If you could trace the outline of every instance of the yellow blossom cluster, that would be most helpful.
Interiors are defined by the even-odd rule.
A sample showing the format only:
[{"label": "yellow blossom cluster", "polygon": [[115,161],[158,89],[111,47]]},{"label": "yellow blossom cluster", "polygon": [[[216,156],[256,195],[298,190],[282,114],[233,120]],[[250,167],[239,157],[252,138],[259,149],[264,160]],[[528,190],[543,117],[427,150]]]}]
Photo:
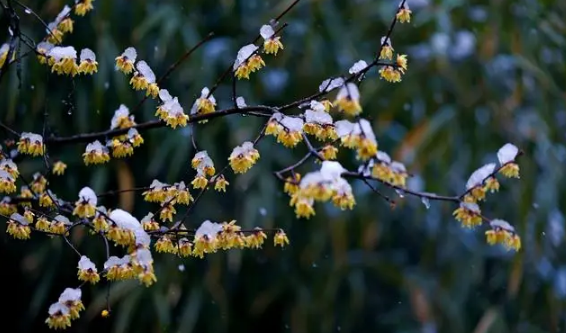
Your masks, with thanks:
[{"label": "yellow blossom cluster", "polygon": [[[6,62],[10,49],[10,45],[7,43],[3,43],[5,44],[0,45],[0,68],[2,68]],[[12,61],[14,60],[16,56],[16,52],[13,51],[12,54]]]},{"label": "yellow blossom cluster", "polygon": [[260,29],[260,35],[264,40],[263,45],[263,49],[264,53],[269,54],[277,55],[278,51],[285,49],[281,41],[281,36],[276,36],[272,25],[263,25]]},{"label": "yellow blossom cluster", "polygon": [[228,159],[231,167],[235,173],[245,173],[258,161],[260,156],[258,150],[256,150],[253,143],[248,141],[239,146],[234,149]]},{"label": "yellow blossom cluster", "polygon": [[308,173],[298,182],[301,177],[295,174],[287,179],[284,189],[285,192],[291,195],[290,206],[294,207],[297,217],[309,218],[315,214],[313,206],[315,201],[322,202],[330,201],[337,207],[343,210],[348,209],[352,210],[356,202],[350,185],[341,175],[345,170],[338,162],[330,161],[324,161],[319,171]]},{"label": "yellow blossom cluster", "polygon": [[[179,102],[177,97],[172,97],[166,88],[159,91],[159,97],[162,102],[162,104],[158,106],[155,115],[169,126],[174,129],[178,126],[181,127],[186,127],[189,117],[189,116],[185,114],[183,109]],[[206,110],[213,112],[214,111],[209,109]],[[206,105],[210,107],[210,105],[208,104]]]},{"label": "yellow blossom cluster", "polygon": [[516,233],[513,227],[507,222],[503,220],[495,219],[490,222],[491,229],[485,232],[487,243],[490,245],[500,244],[509,250],[513,250],[518,251],[521,247],[521,239]]},{"label": "yellow blossom cluster", "polygon": [[79,16],[83,16],[87,13],[93,9],[93,4],[92,4],[94,0],[79,0],[75,5],[75,14]]},{"label": "yellow blossom cluster", "polygon": [[407,55],[403,54],[397,54],[394,63],[393,58],[394,50],[392,46],[391,39],[387,37],[382,37],[382,46],[379,57],[380,60],[388,60],[392,62],[387,65],[382,66],[379,71],[380,77],[384,79],[389,82],[394,82],[392,83],[400,82],[408,67],[408,62]]},{"label": "yellow blossom cluster", "polygon": [[[214,253],[220,250],[239,249],[248,248],[257,249],[261,248],[267,238],[266,234],[261,228],[257,228],[247,231],[242,230],[240,226],[235,221],[216,223],[208,220],[203,222],[199,228],[195,231],[192,243],[188,238],[184,237],[180,238],[178,242],[174,242],[175,234],[183,235],[188,233],[186,229],[181,229],[170,234],[163,234],[154,245],[157,252],[174,254],[183,257],[187,257],[191,256],[203,258],[205,254]],[[284,246],[289,244],[289,240],[283,230],[279,229],[274,236],[273,240],[275,246]]]},{"label": "yellow blossom cluster", "polygon": [[83,160],[86,165],[93,164],[102,164],[107,162],[110,160],[110,156],[108,148],[100,143],[101,142],[97,140],[88,144],[86,148],[85,153],[83,153]]},{"label": "yellow blossom cluster", "polygon": [[46,64],[51,67],[51,72],[57,73],[59,75],[68,75],[72,77],[76,76],[78,74],[92,75],[98,71],[98,63],[96,60],[96,56],[93,51],[87,48],[81,50],[79,61],[77,64],[77,52],[74,47],[70,46],[63,47],[61,46],[55,46],[47,42],[38,43],[36,50],[38,54],[38,59],[41,64]]},{"label": "yellow blossom cluster", "polygon": [[371,171],[371,175],[375,178],[383,182],[388,183],[395,186],[401,187],[405,187],[408,174],[405,167],[401,162],[393,161],[387,153],[380,151],[378,151],[375,158],[371,160],[370,164],[368,165]]},{"label": "yellow blossom cluster", "polygon": [[302,134],[304,123],[303,119],[299,117],[286,116],[280,113],[275,113],[269,120],[265,131],[265,135],[270,135],[277,138],[277,142],[282,143],[286,147],[290,148],[294,147],[303,140]]},{"label": "yellow blossom cluster", "polygon": [[234,76],[239,79],[249,79],[249,75],[259,70],[265,66],[265,62],[260,55],[256,53],[259,48],[253,44],[248,44],[240,49],[237,54],[237,57],[233,65]]},{"label": "yellow blossom cluster", "polygon": [[80,312],[85,309],[81,299],[82,294],[81,289],[66,288],[60,296],[58,301],[50,306],[48,312],[49,316],[46,320],[46,324],[53,329],[65,329],[71,326],[71,321],[79,318]]},{"label": "yellow blossom cluster", "polygon": [[[466,184],[466,190],[459,207],[453,213],[456,219],[461,222],[464,227],[470,228],[481,225],[484,219],[477,203],[486,199],[486,192],[497,192],[501,186],[495,177],[498,173],[510,178],[519,178],[519,167],[515,160],[519,154],[519,149],[512,144],[507,143],[498,150],[497,155],[499,163],[499,167],[494,163],[487,164],[474,171],[469,178]],[[500,244],[505,245],[507,249],[519,250],[521,246],[521,240],[510,224],[502,220],[492,220],[490,223],[492,229],[486,232],[487,241],[489,245]]]},{"label": "yellow blossom cluster", "polygon": [[115,68],[123,73],[127,75],[132,74],[130,81],[130,84],[134,90],[145,91],[147,97],[157,98],[160,90],[154,72],[146,62],[142,60],[136,63],[137,55],[136,49],[132,47],[128,47],[121,55],[115,58]]},{"label": "yellow blossom cluster", "polygon": [[[215,112],[216,105],[216,101],[210,90],[206,87],[204,87],[201,92],[201,96],[195,101],[192,107],[190,114],[192,116],[200,116],[208,114]],[[198,123],[206,123],[208,120],[203,120]]]},{"label": "yellow blossom cluster", "polygon": [[364,161],[366,161],[376,156],[378,149],[377,140],[369,122],[365,119],[361,119],[354,123],[347,120],[341,120],[336,122],[335,125],[336,131],[343,147],[356,150],[357,154],[357,159]]},{"label": "yellow blossom cluster", "polygon": [[34,156],[42,156],[44,153],[44,147],[43,138],[40,134],[30,133],[25,132],[20,135],[20,138],[17,144],[18,152]]}]

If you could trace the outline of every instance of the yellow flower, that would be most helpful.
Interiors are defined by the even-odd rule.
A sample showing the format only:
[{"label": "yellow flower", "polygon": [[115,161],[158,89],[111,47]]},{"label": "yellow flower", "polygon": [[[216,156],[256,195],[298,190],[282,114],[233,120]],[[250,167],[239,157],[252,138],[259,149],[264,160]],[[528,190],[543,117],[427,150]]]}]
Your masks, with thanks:
[{"label": "yellow flower", "polygon": [[330,144],[326,144],[321,150],[320,153],[324,158],[326,160],[334,160],[337,158],[338,148],[337,148]]},{"label": "yellow flower", "polygon": [[244,142],[241,146],[237,146],[232,152],[228,159],[231,167],[235,173],[245,173],[256,163],[259,158],[259,153],[254,147],[252,142]]},{"label": "yellow flower", "polygon": [[284,247],[284,246],[289,244],[289,240],[287,236],[283,230],[279,229],[274,236],[274,246],[279,246]]},{"label": "yellow flower", "polygon": [[250,44],[241,48],[238,52],[237,57],[233,65],[234,76],[239,79],[249,79],[249,75],[254,72],[266,65],[260,55],[255,54],[258,49],[258,47],[252,44]]},{"label": "yellow flower", "polygon": [[495,177],[489,177],[485,182],[484,191],[489,191],[493,193],[498,191],[500,187],[500,185],[498,181]]},{"label": "yellow flower", "polygon": [[186,238],[182,238],[179,240],[178,247],[179,248],[178,250],[179,254],[183,257],[189,257],[192,253],[192,243]]},{"label": "yellow flower", "polygon": [[365,137],[359,141],[356,158],[363,161],[367,161],[369,159],[373,157],[377,154],[378,147],[376,142],[368,138]]},{"label": "yellow flower", "polygon": [[93,9],[93,5],[92,4],[93,0],[81,0],[79,4],[78,2],[75,6],[75,14],[79,16],[82,16],[87,15],[85,14]]},{"label": "yellow flower", "polygon": [[239,79],[249,79],[249,76],[251,72],[250,68],[247,62],[238,67],[235,72],[235,76]]},{"label": "yellow flower", "polygon": [[[191,110],[191,116],[200,116],[211,113],[215,112],[216,104],[216,100],[207,87],[204,87],[201,91],[201,96],[194,103]],[[200,123],[207,123],[207,119],[199,122]]]},{"label": "yellow flower", "polygon": [[116,158],[128,157],[129,156],[133,155],[134,149],[133,151],[133,147],[131,143],[126,141],[120,141],[116,139],[113,139],[111,144],[112,150],[112,156]]},{"label": "yellow flower", "polygon": [[101,317],[106,318],[110,315],[109,310],[105,309],[101,311]]},{"label": "yellow flower", "polygon": [[65,329],[71,326],[71,317],[69,308],[65,305],[58,302],[51,305],[49,309],[49,316],[45,321],[49,328],[57,330],[61,329]]},{"label": "yellow flower", "polygon": [[[9,216],[17,212],[17,206],[14,204],[10,204],[10,200],[8,196],[0,201],[0,214],[4,215],[5,216]],[[1,180],[0,182],[0,187],[1,185]]]},{"label": "yellow flower", "polygon": [[379,73],[381,77],[382,78],[389,82],[396,83],[401,81],[401,72],[398,70],[391,66],[385,66],[381,68],[380,67]]},{"label": "yellow flower", "polygon": [[173,220],[173,216],[176,214],[176,210],[174,206],[174,199],[173,202],[168,203],[163,206],[160,212],[159,218],[163,221],[168,221],[172,222]]},{"label": "yellow flower", "polygon": [[33,180],[31,186],[32,191],[37,194],[41,194],[41,193],[45,192],[46,187],[47,183],[47,179],[40,174],[41,173],[37,173],[33,175]]},{"label": "yellow flower", "polygon": [[144,286],[148,287],[158,280],[156,278],[156,277],[152,269],[147,269],[138,275],[138,279]]},{"label": "yellow flower", "polygon": [[11,236],[16,239],[22,240],[26,240],[30,238],[31,233],[31,229],[28,224],[29,224],[27,220],[20,214],[15,213],[11,215],[11,216],[7,223],[6,233],[7,233]]},{"label": "yellow flower", "polygon": [[61,43],[64,34],[58,27],[50,25],[50,33],[48,34],[47,41],[48,42],[54,45],[57,45]]},{"label": "yellow flower", "polygon": [[333,196],[332,199],[333,204],[337,207],[338,207],[342,210],[346,210],[347,209],[352,210],[355,204],[356,204],[355,199],[352,193],[341,193],[343,194],[338,194]]},{"label": "yellow flower", "polygon": [[154,246],[156,251],[160,253],[164,253],[177,254],[178,248],[177,250],[177,246],[173,243],[171,239],[168,235],[165,235],[160,237],[157,241]]},{"label": "yellow flower", "polygon": [[360,96],[358,88],[355,84],[351,83],[347,83],[340,89],[335,100],[334,104],[337,105],[338,109],[343,112],[347,115],[351,116],[355,116],[359,115],[362,111],[359,100]]},{"label": "yellow flower", "polygon": [[390,60],[393,58],[393,54],[394,48],[393,50],[390,38],[382,37],[381,42],[382,46],[379,59],[382,60]]},{"label": "yellow flower", "polygon": [[490,222],[492,229],[485,232],[486,240],[489,245],[501,244],[505,246],[508,250],[513,250],[518,251],[521,247],[521,240],[514,230],[514,228],[507,222],[499,219],[495,219]]},{"label": "yellow flower", "polygon": [[408,5],[407,2],[404,2],[402,7],[399,8],[398,11],[396,15],[396,19],[401,23],[410,22],[411,16],[412,11],[410,10]]},{"label": "yellow flower", "polygon": [[46,192],[42,194],[39,199],[39,206],[42,207],[48,208],[53,207],[55,207],[55,205],[50,194]]},{"label": "yellow flower", "polygon": [[54,163],[52,169],[52,173],[55,175],[63,175],[67,167],[67,165],[61,161],[58,161]]},{"label": "yellow flower", "polygon": [[208,180],[205,176],[201,174],[197,174],[197,175],[193,181],[192,180],[191,184],[193,187],[193,189],[205,189],[208,185]]},{"label": "yellow flower", "polygon": [[298,218],[303,217],[308,219],[316,214],[313,207],[313,200],[300,195],[299,193],[293,195],[290,202],[290,206],[295,206],[295,213]]},{"label": "yellow flower", "polygon": [[93,222],[94,230],[97,232],[105,232],[109,229],[109,225],[107,220],[105,216],[97,212],[95,218],[94,217]]},{"label": "yellow flower", "polygon": [[44,153],[44,147],[43,140],[42,136],[37,134],[24,132],[21,135],[19,140],[17,144],[18,151],[23,154],[28,154],[34,156],[42,156]]},{"label": "yellow flower", "polygon": [[292,173],[294,174],[290,177],[286,178],[284,188],[284,192],[290,195],[292,195],[298,192],[299,190],[299,183],[301,179],[301,175],[297,173]]},{"label": "yellow flower", "polygon": [[86,165],[93,164],[100,164],[108,162],[110,160],[110,156],[106,147],[102,145],[98,140],[94,142],[87,145],[85,153],[83,153],[83,159]]},{"label": "yellow flower", "polygon": [[251,56],[248,61],[248,66],[251,73],[252,73],[259,70],[260,69],[265,66],[265,63],[261,56],[257,54]]},{"label": "yellow flower", "polygon": [[78,264],[78,279],[81,281],[88,282],[92,284],[96,284],[101,279],[97,271],[96,267],[88,257],[82,256]]},{"label": "yellow flower", "polygon": [[214,189],[219,192],[226,192],[226,186],[230,184],[229,183],[225,178],[224,175],[220,174],[215,180],[215,184]]},{"label": "yellow flower", "polygon": [[0,170],[0,193],[8,193],[6,194],[12,193],[16,191],[15,179],[7,172],[3,170]]},{"label": "yellow flower", "polygon": [[506,164],[498,171],[504,176],[510,178],[520,178],[519,173],[519,167],[517,163],[511,162]]},{"label": "yellow flower", "polygon": [[36,222],[35,227],[36,230],[46,232],[50,230],[50,223],[46,217],[42,216],[43,217],[39,217]]},{"label": "yellow flower", "polygon": [[133,72],[134,70],[134,64],[136,60],[137,56],[137,52],[134,47],[129,47],[119,56],[115,58],[116,68],[118,70],[124,73],[125,74],[129,74]]},{"label": "yellow flower", "polygon": [[68,32],[72,34],[74,26],[74,22],[70,17],[66,17],[58,24],[57,29],[61,31],[63,34]]},{"label": "yellow flower", "polygon": [[479,207],[474,203],[461,203],[459,208],[454,211],[453,214],[457,220],[461,222],[463,227],[470,228],[481,225],[482,221],[480,214],[481,213]]},{"label": "yellow flower", "polygon": [[135,72],[131,79],[130,78],[130,83],[132,86],[134,90],[145,90],[149,87],[149,83],[145,77],[138,72]]},{"label": "yellow flower", "polygon": [[267,236],[260,227],[256,227],[249,235],[245,237],[245,242],[247,247],[255,249],[257,249],[261,248]]},{"label": "yellow flower", "polygon": [[270,54],[277,55],[278,51],[284,49],[284,47],[281,41],[279,36],[277,37],[271,38],[264,41],[263,48],[264,46],[264,51],[266,54]]},{"label": "yellow flower", "polygon": [[400,55],[398,54],[396,59],[396,63],[399,68],[399,70],[403,75],[407,69],[408,60],[407,59],[407,55]]}]

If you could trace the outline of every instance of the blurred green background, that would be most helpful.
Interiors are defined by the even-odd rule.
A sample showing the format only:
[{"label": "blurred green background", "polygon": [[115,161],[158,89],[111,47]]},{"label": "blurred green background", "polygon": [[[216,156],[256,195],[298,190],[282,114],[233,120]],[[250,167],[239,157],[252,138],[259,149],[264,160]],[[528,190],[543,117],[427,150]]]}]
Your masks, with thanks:
[{"label": "blurred green background", "polygon": [[[287,150],[268,137],[259,146],[261,160],[245,176],[227,175],[231,184],[224,196],[208,190],[189,220],[195,228],[204,220],[224,221],[234,219],[243,226],[287,229],[292,245],[282,250],[267,243],[262,251],[224,251],[201,259],[180,259],[170,255],[156,255],[157,284],[147,289],[136,282],[114,283],[110,286],[111,316],[106,319],[99,317],[106,304],[106,284],[83,287],[83,300],[87,309],[69,331],[74,332],[474,332],[557,332],[566,330],[566,263],[564,245],[566,138],[566,2],[557,0],[409,0],[414,20],[396,28],[392,39],[395,50],[409,55],[409,71],[400,84],[385,84],[373,69],[361,88],[364,116],[371,121],[381,148],[405,164],[414,176],[409,183],[410,188],[450,195],[460,194],[470,173],[482,164],[496,160],[495,151],[506,142],[512,142],[526,152],[520,160],[521,180],[503,180],[501,191],[481,206],[486,216],[504,219],[515,225],[524,243],[518,255],[485,244],[483,230],[463,230],[452,217],[453,204],[433,202],[428,210],[417,198],[400,198],[393,192],[383,189],[400,203],[395,210],[360,182],[352,182],[358,204],[353,212],[342,212],[329,205],[316,205],[317,215],[310,220],[297,220],[273,172],[297,161],[306,149]],[[21,62],[19,80],[15,65],[0,84],[0,120],[19,131],[41,132],[44,111],[48,110],[50,130],[62,136],[108,129],[112,115],[122,102],[132,109],[144,95],[131,90],[124,75],[114,71],[114,58],[131,45],[159,76],[188,49],[212,31],[216,36],[184,63],[161,85],[179,98],[187,112],[204,86],[212,86],[218,76],[232,63],[238,49],[255,38],[260,27],[281,12],[291,1],[261,0],[232,1],[96,0],[94,11],[75,22],[75,31],[63,44],[94,49],[100,67],[97,75],[71,80],[53,75],[32,56]],[[323,79],[346,72],[357,59],[371,60],[394,13],[397,1],[358,0],[354,1],[303,0],[281,21],[289,24],[283,34],[284,51],[278,56],[266,58],[268,67],[238,85],[238,92],[250,104],[280,105],[314,93]],[[77,255],[60,239],[37,235],[25,243],[5,236],[1,236],[0,257],[3,307],[0,317],[8,332],[44,332],[47,310],[65,287],[76,286]],[[63,160],[70,166],[63,177],[52,179],[51,188],[63,199],[73,201],[82,186],[90,186],[97,192],[149,185],[155,177],[164,182],[191,181],[191,129],[155,129],[144,133],[145,143],[131,158],[112,161],[104,166],[84,167],[81,157],[85,144],[49,148],[51,158]],[[258,135],[263,119],[233,115],[198,125],[195,138],[199,148],[207,150],[219,168],[224,165],[232,148]],[[140,193],[103,198],[100,204],[132,210],[139,219],[157,206],[143,202]],[[105,259],[103,242],[77,229],[71,240],[100,267]],[[67,2],[56,0],[23,1],[49,23]],[[42,25],[21,10],[22,30],[37,41],[45,36]],[[27,178],[43,168],[41,158],[21,160],[18,167]],[[214,93],[220,108],[231,107],[229,79]],[[153,119],[156,103],[150,100],[135,115],[137,123]],[[353,171],[357,165],[353,153],[344,151],[339,159]],[[6,17],[2,17],[0,41],[8,39]],[[306,172],[319,168],[310,162],[299,171]],[[0,131],[1,139],[11,138],[8,132]]]}]

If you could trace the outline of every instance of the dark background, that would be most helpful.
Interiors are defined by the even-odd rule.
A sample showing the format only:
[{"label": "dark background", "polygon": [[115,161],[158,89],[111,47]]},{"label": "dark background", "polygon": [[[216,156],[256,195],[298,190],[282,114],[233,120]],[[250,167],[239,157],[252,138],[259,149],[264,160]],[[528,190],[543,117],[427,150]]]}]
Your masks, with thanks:
[{"label": "dark background", "polygon": [[[272,172],[296,162],[306,150],[302,147],[289,151],[270,137],[259,144],[260,162],[243,176],[228,175],[228,193],[207,192],[192,215],[189,225],[197,228],[204,219],[219,221],[237,219],[242,226],[287,229],[292,245],[282,250],[269,243],[261,250],[221,252],[201,259],[179,259],[170,255],[155,255],[158,283],[147,289],[134,281],[110,285],[111,317],[102,319],[99,312],[106,307],[106,283],[82,288],[86,310],[69,332],[458,332],[557,332],[565,330],[566,276],[564,234],[566,134],[566,5],[563,1],[507,0],[408,0],[414,15],[410,24],[396,26],[392,46],[409,57],[409,71],[400,84],[385,84],[373,69],[361,89],[364,116],[370,120],[382,149],[406,164],[413,176],[410,188],[450,195],[460,194],[470,173],[484,163],[496,161],[495,151],[506,142],[512,142],[526,152],[520,160],[521,180],[503,180],[501,191],[481,206],[485,215],[510,221],[522,236],[523,248],[518,254],[485,245],[483,230],[464,230],[452,216],[452,203],[432,202],[429,210],[416,198],[402,198],[383,189],[400,203],[395,210],[360,182],[352,182],[358,204],[353,212],[342,212],[329,205],[316,205],[317,217],[298,221]],[[158,75],[212,30],[217,35],[171,75],[162,86],[180,99],[186,113],[204,86],[210,86],[233,60],[238,49],[255,38],[260,27],[283,10],[290,1],[157,1],[95,0],[95,11],[75,21],[75,32],[66,38],[64,44],[94,49],[99,63],[99,74],[72,80],[52,75],[31,56],[21,63],[21,81],[13,68],[0,84],[0,120],[19,131],[41,132],[44,107],[48,108],[51,130],[64,135],[105,130],[121,102],[132,109],[144,95],[129,88],[127,77],[113,70],[114,58],[131,45]],[[290,25],[283,31],[284,52],[267,60],[267,67],[238,85],[238,92],[250,104],[280,105],[314,93],[323,79],[343,73],[358,59],[371,60],[395,11],[396,1],[359,0],[355,1],[303,0],[282,20]],[[61,239],[35,235],[26,243],[3,235],[0,242],[0,262],[2,281],[2,327],[8,332],[44,332],[48,309],[65,287],[75,287],[77,256]],[[191,180],[190,160],[194,154],[188,128],[175,130],[164,128],[144,132],[145,143],[131,158],[112,161],[104,166],[86,167],[80,158],[86,144],[50,148],[51,158],[64,160],[69,166],[64,177],[52,179],[51,188],[63,199],[73,201],[82,186],[90,186],[97,192],[149,185],[154,178],[170,183]],[[221,167],[234,146],[255,138],[263,120],[234,114],[197,127],[195,140]],[[71,237],[74,244],[100,267],[105,259],[103,242],[78,229]],[[132,210],[139,219],[157,207],[143,202],[140,193],[105,198],[100,204]],[[65,1],[23,1],[49,23],[65,5]],[[39,41],[45,30],[32,16],[21,13],[23,31]],[[24,159],[18,166],[27,178],[43,168],[41,159]],[[155,101],[147,101],[135,115],[137,123],[154,119]],[[231,106],[229,80],[214,93],[220,108]],[[341,152],[340,161],[353,170],[356,162],[352,153]],[[7,40],[6,21],[3,17],[0,38]],[[311,162],[301,169],[302,173],[319,168]],[[0,131],[3,140],[10,137],[8,132]]]}]

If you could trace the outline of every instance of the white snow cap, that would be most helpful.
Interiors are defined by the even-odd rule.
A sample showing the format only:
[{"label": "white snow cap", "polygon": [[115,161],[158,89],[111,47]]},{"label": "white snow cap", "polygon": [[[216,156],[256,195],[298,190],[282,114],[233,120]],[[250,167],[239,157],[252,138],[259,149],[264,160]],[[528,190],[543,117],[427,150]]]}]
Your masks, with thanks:
[{"label": "white snow cap", "polygon": [[136,246],[149,247],[151,242],[151,239],[149,234],[144,230],[140,227],[141,228],[135,228],[134,233]]},{"label": "white snow cap", "polygon": [[245,101],[244,97],[240,96],[236,98],[236,104],[238,108],[242,108],[247,107],[247,105]]},{"label": "white snow cap", "polygon": [[64,316],[68,315],[70,311],[70,310],[66,305],[59,302],[58,302],[51,304],[48,310],[49,315],[52,316],[57,315],[55,314],[60,314]]},{"label": "white snow cap", "polygon": [[97,197],[95,192],[89,187],[83,187],[80,191],[78,197],[79,195],[79,200],[84,201],[85,201],[89,204],[96,206],[97,202]]},{"label": "white snow cap", "polygon": [[151,84],[151,83],[155,83],[156,79],[156,77],[154,73],[148,64],[144,61],[141,61],[137,62],[136,67],[137,71]]},{"label": "white snow cap", "polygon": [[124,57],[133,62],[135,62],[137,58],[137,52],[135,48],[133,47],[128,47],[122,54],[121,56]]},{"label": "white snow cap", "polygon": [[117,128],[119,124],[118,121],[123,117],[129,117],[129,111],[128,107],[123,104],[122,103],[116,111],[115,109],[115,112],[111,120],[111,129],[113,129]]},{"label": "white snow cap", "polygon": [[171,95],[168,91],[167,89],[161,89],[159,92],[159,99],[160,97],[161,101],[166,102],[171,101],[173,99]]},{"label": "white snow cap", "polygon": [[286,128],[291,132],[300,131],[298,132],[302,131],[302,130],[304,123],[303,119],[297,117],[293,117],[285,116],[279,121],[281,123],[280,124]]},{"label": "white snow cap", "polygon": [[149,249],[138,249],[136,252],[135,257],[136,261],[140,266],[149,267],[153,264],[153,260],[151,252]]},{"label": "white snow cap", "polygon": [[83,49],[82,48],[80,55],[80,60],[81,62],[85,61],[89,61],[93,62],[96,61],[96,56],[94,52],[90,49],[87,48]]},{"label": "white snow cap", "polygon": [[60,296],[58,301],[61,303],[65,303],[69,301],[80,301],[82,294],[80,287],[75,289],[71,288],[66,288]]},{"label": "white snow cap", "polygon": [[353,66],[349,69],[349,73],[352,74],[356,74],[360,72],[360,71],[364,69],[368,66],[366,62],[364,60],[360,60],[358,61],[352,65]]},{"label": "white snow cap", "polygon": [[275,33],[275,32],[272,26],[270,25],[263,25],[260,29],[260,34],[261,36],[264,40],[271,39]]},{"label": "white snow cap", "polygon": [[350,99],[356,101],[360,99],[360,94],[357,86],[353,83],[346,83],[348,84],[342,86],[337,95],[337,99],[349,98]]},{"label": "white snow cap", "polygon": [[475,203],[461,202],[460,205],[460,207],[470,211],[474,213],[479,213],[481,212],[479,206]]},{"label": "white snow cap", "polygon": [[235,70],[243,64],[249,58],[250,58],[253,53],[257,51],[258,47],[256,45],[252,44],[248,44],[240,49],[237,54],[237,57],[233,65],[233,70]]},{"label": "white snow cap", "polygon": [[88,257],[83,255],[79,261],[78,264],[78,269],[81,270],[90,270],[94,272],[97,272],[96,266],[95,265]]},{"label": "white snow cap", "polygon": [[[39,50],[41,49],[46,50],[47,54],[54,46],[54,45],[48,42],[39,42],[41,43],[37,44],[36,49]],[[9,47],[8,43],[4,44],[0,47],[0,54],[1,54],[8,51]]]},{"label": "white snow cap", "polygon": [[71,224],[70,220],[66,217],[62,215],[57,215],[56,217],[55,215],[54,221],[62,223],[66,225],[71,225]]},{"label": "white snow cap", "polygon": [[484,180],[490,176],[494,171],[496,166],[494,162],[489,164],[485,165],[474,171],[467,181],[466,188],[468,190],[473,188],[482,184]]},{"label": "white snow cap", "polygon": [[321,102],[314,100],[313,99],[310,103],[310,108],[314,111],[325,111],[325,107]]},{"label": "white snow cap", "polygon": [[214,239],[217,235],[218,233],[222,231],[223,228],[221,224],[205,220],[197,230],[194,237],[198,237],[207,236],[209,240],[210,239]]},{"label": "white snow cap", "polygon": [[106,147],[102,145],[100,141],[97,140],[93,142],[88,144],[87,143],[86,152],[87,153],[89,153],[94,151],[97,152],[107,152],[107,148]]},{"label": "white snow cap", "polygon": [[20,214],[16,213],[14,213],[10,216],[10,220],[16,221],[18,223],[22,225],[27,225],[29,224],[25,218]]},{"label": "white snow cap", "polygon": [[320,171],[324,179],[335,179],[340,178],[341,174],[346,171],[347,171],[339,162],[333,161],[323,161],[322,164]]},{"label": "white snow cap", "polygon": [[344,85],[345,80],[341,77],[337,77],[335,78],[330,78],[323,81],[319,86],[319,91],[322,92],[329,92],[339,87]]},{"label": "white snow cap", "polygon": [[77,57],[77,52],[74,47],[70,46],[64,47],[59,46],[55,46],[46,54],[49,56],[53,58],[54,58],[55,62],[59,62],[61,60],[65,58],[69,58],[75,60]]},{"label": "white snow cap", "polygon": [[519,149],[514,145],[510,143],[508,143],[499,149],[499,150],[497,154],[498,159],[500,164],[503,165],[510,162],[514,161],[517,156],[519,152]]},{"label": "white snow cap", "polygon": [[129,230],[135,231],[137,229],[141,228],[139,221],[129,213],[121,209],[116,209],[111,212],[109,217],[112,221],[116,223],[117,226],[124,229]]},{"label": "white snow cap", "polygon": [[387,153],[382,151],[378,151],[376,155],[377,159],[381,162],[386,164],[390,164],[391,162],[391,158]]},{"label": "white snow cap", "polygon": [[313,123],[321,125],[331,125],[333,122],[331,115],[324,111],[320,111],[306,110],[305,113],[305,122],[309,123]]},{"label": "white snow cap", "polygon": [[490,222],[490,226],[494,229],[502,229],[510,232],[514,232],[515,230],[513,226],[511,225],[506,221],[499,219],[494,219]]}]

